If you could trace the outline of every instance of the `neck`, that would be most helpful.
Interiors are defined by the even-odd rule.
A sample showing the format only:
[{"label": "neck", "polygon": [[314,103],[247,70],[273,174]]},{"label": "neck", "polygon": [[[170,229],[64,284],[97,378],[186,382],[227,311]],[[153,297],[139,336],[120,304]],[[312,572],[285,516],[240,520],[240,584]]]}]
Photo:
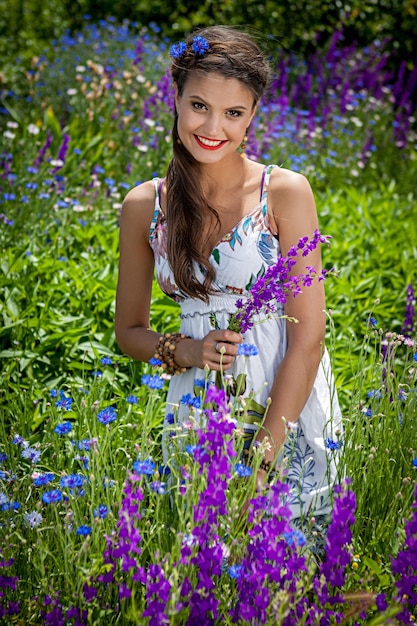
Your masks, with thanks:
[{"label": "neck", "polygon": [[202,186],[206,197],[216,196],[236,187],[242,187],[247,174],[247,170],[248,166],[247,159],[243,159],[237,154],[237,158],[233,160],[233,163],[227,164],[223,162],[213,165],[201,164]]}]

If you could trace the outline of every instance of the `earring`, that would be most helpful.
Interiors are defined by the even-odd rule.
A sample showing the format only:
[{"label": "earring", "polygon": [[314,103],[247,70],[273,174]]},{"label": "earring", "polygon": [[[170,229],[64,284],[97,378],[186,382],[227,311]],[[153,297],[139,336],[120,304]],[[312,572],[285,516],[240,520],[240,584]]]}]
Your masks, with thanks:
[{"label": "earring", "polygon": [[246,132],[240,145],[240,156],[243,158],[245,158],[245,152],[247,145],[248,137],[246,133],[248,132],[248,129],[246,129]]}]

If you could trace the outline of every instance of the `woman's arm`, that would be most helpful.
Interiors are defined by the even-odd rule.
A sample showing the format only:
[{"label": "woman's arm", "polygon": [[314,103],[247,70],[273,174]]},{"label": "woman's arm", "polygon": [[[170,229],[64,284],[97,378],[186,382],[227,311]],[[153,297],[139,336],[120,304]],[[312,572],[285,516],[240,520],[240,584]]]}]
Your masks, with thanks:
[{"label": "woman's arm", "polygon": [[[284,422],[296,422],[310,394],[318,369],[324,345],[325,333],[325,299],[323,281],[314,280],[313,285],[303,288],[303,293],[294,297],[290,295],[285,306],[285,314],[294,318],[299,322],[287,321],[287,351],[277,373],[271,389],[271,402],[264,424],[257,434],[256,440],[261,441],[267,436],[271,444],[271,450],[264,455],[266,459],[272,461],[283,444],[286,430]],[[300,238],[306,236],[311,237],[318,226],[318,219],[313,195],[309,183],[302,175],[286,170],[279,170],[274,178],[270,180],[269,205],[277,226],[282,254],[286,255],[290,247],[297,244]],[[321,271],[321,256],[319,247],[305,257],[299,257],[292,273],[295,275],[306,272],[306,266],[315,266],[317,273]]]},{"label": "woman's arm", "polygon": [[119,244],[120,248],[119,269],[116,302],[115,333],[117,341],[122,351],[138,360],[147,362],[154,354],[159,337],[158,333],[150,330],[150,311],[154,265],[153,253],[149,243],[149,234],[155,203],[155,193],[152,180],[132,189],[127,195],[123,203],[121,216]]}]

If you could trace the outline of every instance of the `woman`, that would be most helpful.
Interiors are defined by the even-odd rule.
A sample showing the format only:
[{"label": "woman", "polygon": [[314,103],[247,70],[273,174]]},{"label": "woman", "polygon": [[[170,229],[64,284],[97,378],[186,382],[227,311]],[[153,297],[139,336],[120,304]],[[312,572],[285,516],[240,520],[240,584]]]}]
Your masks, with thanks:
[{"label": "woman", "polygon": [[[173,376],[170,382],[167,413],[187,394],[194,394],[194,381],[224,370],[233,384],[239,380],[238,394],[244,396],[254,423],[245,425],[257,442],[267,441],[265,456],[257,478],[263,480],[274,461],[287,457],[289,485],[293,487],[289,500],[294,520],[327,514],[330,509],[329,491],[336,471],[327,458],[325,442],[339,428],[340,414],[324,343],[325,333],[325,302],[323,282],[316,281],[297,297],[289,298],[285,306],[286,318],[296,318],[297,324],[278,314],[257,324],[243,336],[227,329],[238,299],[242,299],[259,276],[303,237],[310,237],[319,225],[311,187],[302,175],[273,165],[267,166],[244,157],[246,136],[268,82],[269,65],[255,42],[245,34],[229,27],[208,27],[171,48],[172,64],[171,73],[175,90],[175,110],[173,132],[173,156],[165,178],[146,182],[129,191],[123,203],[120,238],[120,260],[116,313],[116,337],[122,350],[136,359],[147,362],[157,353]],[[181,305],[181,336],[165,337],[150,328],[149,315],[154,267],[161,289]],[[306,257],[299,257],[293,271],[297,275],[313,265],[320,271],[320,253],[317,248]],[[259,354],[246,359],[237,353],[241,343],[257,345]],[[179,405],[178,421],[189,413],[189,406]],[[268,403],[269,407],[261,429],[259,423]],[[237,376],[245,369],[245,378]]]}]

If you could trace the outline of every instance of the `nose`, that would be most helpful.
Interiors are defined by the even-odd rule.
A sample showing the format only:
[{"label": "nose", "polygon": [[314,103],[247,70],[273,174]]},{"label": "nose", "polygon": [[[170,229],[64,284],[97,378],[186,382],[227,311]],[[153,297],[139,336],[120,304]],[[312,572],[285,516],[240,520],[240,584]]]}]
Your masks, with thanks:
[{"label": "nose", "polygon": [[214,113],[210,113],[206,118],[204,124],[204,131],[205,135],[214,139],[219,138],[219,133],[221,133],[221,125],[220,116]]}]

